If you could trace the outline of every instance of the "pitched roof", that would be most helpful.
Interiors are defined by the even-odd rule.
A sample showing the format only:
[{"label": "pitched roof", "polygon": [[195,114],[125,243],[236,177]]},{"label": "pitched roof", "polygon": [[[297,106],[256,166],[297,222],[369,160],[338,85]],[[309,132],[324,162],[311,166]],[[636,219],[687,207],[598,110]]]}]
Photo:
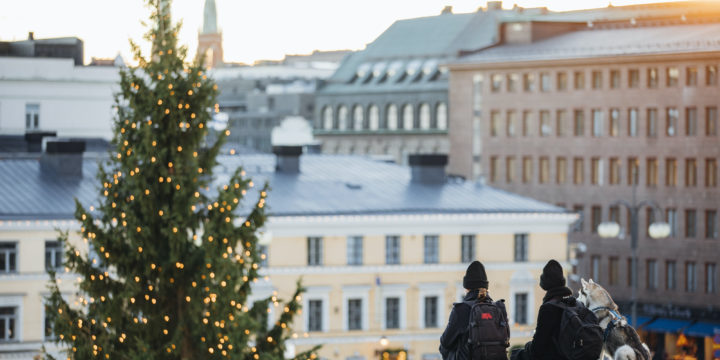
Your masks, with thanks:
[{"label": "pitched roof", "polygon": [[[256,184],[256,192],[266,180],[270,182],[272,188],[268,197],[269,214],[279,216],[305,216],[367,214],[437,214],[468,213],[565,213],[562,208],[486,186],[478,186],[470,182],[451,181],[438,185],[427,185],[410,182],[410,168],[354,156],[330,155],[301,155],[301,174],[275,173],[275,156],[264,155],[221,156],[215,172],[217,186],[225,184],[237,166],[242,166]],[[25,156],[0,159],[0,209],[0,220],[71,219],[75,210],[73,198],[78,198],[85,207],[96,203],[101,186],[95,177],[98,158],[86,157],[83,166],[84,178],[73,180],[45,176],[41,173],[38,159]],[[257,197],[257,193],[249,192],[240,212],[247,213]]]},{"label": "pitched roof", "polygon": [[470,63],[499,63],[523,61],[573,59],[631,55],[639,55],[720,51],[720,23],[702,24],[625,28],[603,29],[590,29],[577,31],[557,36],[529,44],[517,45],[502,45],[460,58],[455,63],[459,64]]}]

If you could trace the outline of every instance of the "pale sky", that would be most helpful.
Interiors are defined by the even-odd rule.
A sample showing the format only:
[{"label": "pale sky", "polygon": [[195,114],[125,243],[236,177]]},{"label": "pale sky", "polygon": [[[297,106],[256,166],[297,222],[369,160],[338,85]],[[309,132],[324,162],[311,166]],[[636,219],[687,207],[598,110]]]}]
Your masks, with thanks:
[{"label": "pale sky", "polygon": [[[374,40],[396,20],[417,17],[437,15],[445,5],[451,5],[455,13],[472,12],[487,3],[482,0],[216,0],[219,27],[223,33],[224,61],[251,63],[260,59],[280,59],[286,54],[306,54],[316,50],[361,49]],[[75,36],[84,40],[86,64],[93,57],[112,58],[120,52],[127,61],[132,60],[127,39],[132,39],[149,49],[141,37],[145,30],[140,21],[147,18],[149,11],[142,0],[0,0],[0,41],[25,39],[29,31],[34,31],[36,38]],[[184,21],[179,42],[187,44],[193,57],[197,43],[197,33],[202,24],[204,0],[173,0],[172,19]],[[514,3],[524,7],[546,6],[551,10],[568,10],[607,7],[609,0],[515,0],[503,2],[503,7],[511,8]],[[612,0],[615,6],[640,3],[659,2],[663,0]]]}]

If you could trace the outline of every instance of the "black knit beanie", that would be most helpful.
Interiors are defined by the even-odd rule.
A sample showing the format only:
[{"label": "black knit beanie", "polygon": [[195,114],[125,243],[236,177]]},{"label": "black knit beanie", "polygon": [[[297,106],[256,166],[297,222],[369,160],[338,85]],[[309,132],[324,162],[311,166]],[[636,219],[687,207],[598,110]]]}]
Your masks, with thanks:
[{"label": "black knit beanie", "polygon": [[485,270],[483,264],[478,261],[473,261],[468,267],[465,275],[463,279],[463,287],[466,289],[472,290],[480,288],[488,288],[489,284]]},{"label": "black knit beanie", "polygon": [[540,287],[547,291],[554,288],[561,287],[565,286],[566,282],[565,278],[564,278],[562,266],[555,260],[550,260],[546,265],[540,278]]}]

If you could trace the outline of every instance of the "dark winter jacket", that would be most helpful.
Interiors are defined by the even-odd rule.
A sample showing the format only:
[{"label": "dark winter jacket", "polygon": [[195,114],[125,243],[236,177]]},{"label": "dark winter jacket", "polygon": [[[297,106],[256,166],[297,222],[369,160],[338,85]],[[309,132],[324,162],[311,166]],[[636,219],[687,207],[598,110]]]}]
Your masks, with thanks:
[{"label": "dark winter jacket", "polygon": [[[533,340],[527,343],[523,349],[512,354],[512,360],[560,360],[564,359],[555,345],[559,330],[563,310],[548,303],[551,300],[561,300],[563,297],[572,295],[572,292],[566,287],[555,289],[551,289],[543,299],[543,303],[539,308],[535,332],[533,336]],[[572,302],[575,298],[566,298],[564,301]]]},{"label": "dark winter jacket", "polygon": [[[449,354],[456,351],[459,346],[467,346],[467,333],[469,322],[471,307],[464,303],[455,303],[451,311],[447,327],[441,336],[439,349],[444,359],[448,359]],[[472,290],[464,297],[463,301],[472,301],[478,298],[478,290]],[[491,302],[492,300],[488,295],[486,299]]]}]

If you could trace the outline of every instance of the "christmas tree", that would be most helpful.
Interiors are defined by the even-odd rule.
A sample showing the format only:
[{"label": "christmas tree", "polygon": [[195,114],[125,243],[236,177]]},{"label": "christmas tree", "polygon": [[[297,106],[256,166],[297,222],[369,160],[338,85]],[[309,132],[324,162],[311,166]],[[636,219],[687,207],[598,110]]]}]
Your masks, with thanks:
[{"label": "christmas tree", "polygon": [[[67,270],[78,275],[78,301],[76,305],[63,298],[52,273],[47,303],[49,319],[58,341],[71,359],[283,359],[290,321],[299,310],[301,286],[284,306],[274,297],[250,304],[248,300],[252,285],[258,278],[258,268],[261,260],[255,232],[266,222],[265,206],[268,188],[256,189],[254,199],[246,199],[254,185],[241,169],[236,170],[227,184],[213,186],[213,167],[227,131],[214,144],[206,145],[207,124],[218,105],[214,103],[218,88],[207,76],[200,58],[190,65],[186,61],[187,48],[177,46],[178,25],[171,24],[168,0],[147,0],[152,13],[146,40],[152,42],[152,54],[146,58],[135,43],[131,43],[138,66],[120,71],[120,90],[116,95],[116,116],[110,159],[100,166],[98,177],[102,186],[97,208],[77,204],[75,217],[81,222],[80,234],[91,250],[86,253],[67,243],[67,233],[60,236],[66,247]],[[279,318],[268,328],[269,305],[282,307]],[[236,211],[244,201],[255,201],[249,213]],[[315,358],[314,350],[297,355],[296,359]]]}]

